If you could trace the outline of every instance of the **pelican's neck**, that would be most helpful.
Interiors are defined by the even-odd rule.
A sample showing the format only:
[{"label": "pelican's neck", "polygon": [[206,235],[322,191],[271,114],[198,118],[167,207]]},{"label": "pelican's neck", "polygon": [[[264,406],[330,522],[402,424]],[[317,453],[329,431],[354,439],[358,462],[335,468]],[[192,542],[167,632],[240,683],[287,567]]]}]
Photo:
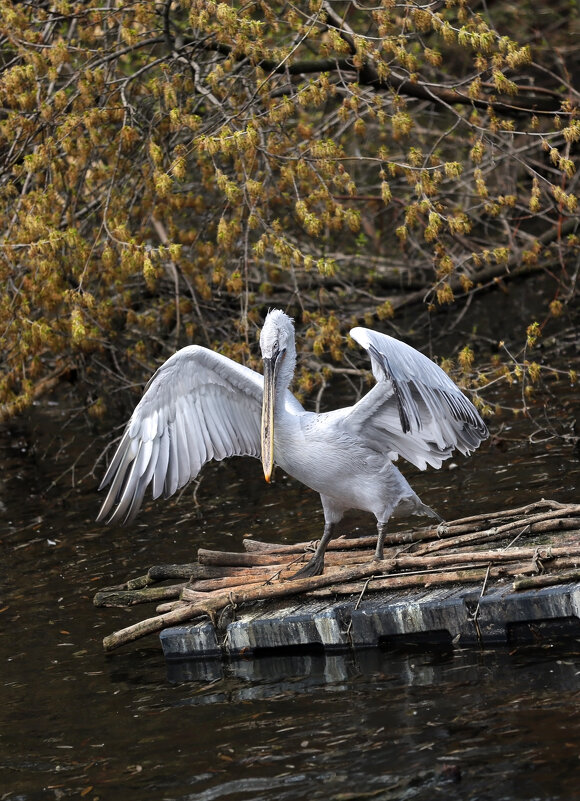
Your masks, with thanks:
[{"label": "pelican's neck", "polygon": [[276,405],[278,409],[283,409],[284,405],[285,393],[289,388],[293,379],[296,363],[296,349],[294,337],[290,337],[288,341],[283,359],[280,365],[278,375],[278,379],[276,383]]},{"label": "pelican's neck", "polygon": [[294,376],[294,371],[296,367],[296,344],[293,336],[286,346],[286,351],[278,369],[278,377],[276,381],[276,401],[274,405],[275,410],[279,411],[284,409],[286,392],[289,388]]}]

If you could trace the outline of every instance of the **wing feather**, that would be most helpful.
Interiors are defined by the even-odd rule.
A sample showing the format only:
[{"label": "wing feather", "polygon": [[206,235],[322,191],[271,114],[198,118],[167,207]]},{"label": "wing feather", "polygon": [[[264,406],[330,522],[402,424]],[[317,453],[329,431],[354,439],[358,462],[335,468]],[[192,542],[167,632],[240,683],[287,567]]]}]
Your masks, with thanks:
[{"label": "wing feather", "polygon": [[230,409],[228,405],[223,403],[223,399],[220,399],[219,408],[221,422],[223,426],[224,437],[223,438],[227,456],[232,455],[233,452],[243,451],[244,448],[240,434],[241,427],[244,425],[242,420],[239,426],[233,425],[230,415]]},{"label": "wing feather", "polygon": [[157,438],[151,441],[151,449],[149,455],[149,460],[147,464],[145,472],[141,476],[137,484],[136,489],[132,496],[130,504],[126,514],[126,521],[129,522],[134,519],[141,505],[145,491],[152,478],[157,460],[157,453],[160,440]]},{"label": "wing feather", "polygon": [[155,499],[159,497],[163,491],[168,464],[169,456],[169,438],[167,432],[163,431],[159,438],[159,450],[157,455],[157,459],[153,467],[152,486],[152,497]]},{"label": "wing feather", "polygon": [[221,355],[200,346],[189,346],[172,355],[157,371],[148,383],[143,396],[133,413],[99,488],[109,488],[97,519],[109,523],[128,522],[133,519],[141,506],[146,489],[151,483],[153,497],[170,496],[196,476],[207,461],[234,455],[260,456],[260,424],[263,382],[261,375]]},{"label": "wing feather", "polygon": [[440,367],[410,346],[387,335],[361,327],[350,330],[351,336],[370,354],[372,371],[377,383],[352,409],[345,422],[377,445],[388,448],[422,469],[428,464],[439,468],[443,460],[449,457],[455,448],[465,454],[471,453],[488,435],[487,428],[475,407]]},{"label": "wing feather", "polygon": [[205,408],[205,416],[213,447],[214,457],[217,461],[222,460],[228,456],[227,439],[225,428],[225,422],[223,413],[219,408],[216,399],[212,399]]},{"label": "wing feather", "polygon": [[199,461],[200,466],[204,464],[212,458],[211,443],[207,444],[206,439],[208,436],[204,421],[203,414],[200,410],[200,406],[195,397],[190,398],[191,410],[189,417],[198,451]]},{"label": "wing feather", "polygon": [[178,487],[179,483],[179,455],[177,447],[175,425],[175,421],[170,421],[167,426],[167,433],[169,441],[169,459],[166,474],[163,494],[165,498],[169,497],[174,494]]},{"label": "wing feather", "polygon": [[192,419],[193,413],[193,407],[189,399],[184,399],[182,406],[182,419],[184,434],[187,445],[190,469],[191,475],[196,475],[201,468],[203,463],[200,457],[200,449],[197,440],[196,430]]},{"label": "wing feather", "polygon": [[179,403],[175,420],[175,442],[178,460],[178,472],[179,476],[178,483],[178,488],[184,487],[191,475],[191,466],[189,456],[189,449],[184,422],[184,411],[182,407],[183,403]]}]

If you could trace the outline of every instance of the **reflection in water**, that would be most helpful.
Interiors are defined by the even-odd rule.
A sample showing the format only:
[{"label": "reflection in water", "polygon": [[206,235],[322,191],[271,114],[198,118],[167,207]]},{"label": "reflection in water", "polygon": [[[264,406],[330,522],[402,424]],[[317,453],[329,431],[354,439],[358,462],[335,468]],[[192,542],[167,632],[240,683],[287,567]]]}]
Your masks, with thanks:
[{"label": "reflection in water", "polygon": [[[368,649],[349,654],[305,654],[262,656],[257,659],[204,662],[198,661],[170,663],[167,668],[168,680],[176,685],[186,682],[201,683],[200,691],[194,693],[188,703],[211,703],[224,696],[211,692],[212,686],[221,691],[224,682],[235,685],[235,701],[259,700],[290,692],[294,694],[307,694],[315,688],[323,688],[332,692],[343,692],[350,683],[361,677],[383,676],[388,672],[390,680],[417,687],[430,687],[445,683],[446,671],[452,668],[454,681],[469,682],[475,665],[479,663],[479,656],[474,658],[474,649],[466,649],[462,651],[431,649],[426,653],[419,650],[412,656],[404,652],[385,651],[381,649]],[[502,650],[486,652],[485,667],[488,672],[521,666],[533,656],[532,665],[545,660],[545,649],[528,649],[510,654]],[[553,681],[559,690],[579,690],[579,665],[563,659],[557,662],[558,668],[553,674]],[[521,686],[521,675],[516,672],[502,679],[503,689],[511,685]],[[542,689],[542,684],[534,685],[534,679],[540,681],[539,672],[530,674],[529,692]],[[211,664],[215,671],[214,677],[208,675]]]},{"label": "reflection in water", "polygon": [[[178,503],[153,504],[131,529],[102,529],[93,523],[98,504],[93,481],[67,493],[41,495],[58,469],[29,453],[23,436],[0,442],[4,470],[0,486],[0,549],[3,567],[0,604],[0,798],[26,801],[71,798],[141,801],[145,799],[335,799],[494,799],[571,799],[576,797],[580,774],[580,645],[574,639],[565,646],[489,651],[373,651],[336,655],[294,653],[245,661],[165,665],[156,637],[105,657],[100,644],[104,635],[141,617],[144,610],[95,609],[91,602],[95,589],[141,573],[152,563],[191,561],[198,546],[240,548],[244,536],[291,541],[318,537],[323,524],[317,496],[279,474],[275,487],[264,485],[258,461],[246,460],[206,468],[195,508],[189,489]],[[578,463],[569,447],[520,444],[514,427],[500,452],[489,442],[470,461],[458,459],[440,471],[405,471],[423,500],[449,518],[548,497],[570,502],[578,499]],[[374,530],[372,519],[353,513],[344,527]],[[60,430],[57,406],[49,436]]]}]

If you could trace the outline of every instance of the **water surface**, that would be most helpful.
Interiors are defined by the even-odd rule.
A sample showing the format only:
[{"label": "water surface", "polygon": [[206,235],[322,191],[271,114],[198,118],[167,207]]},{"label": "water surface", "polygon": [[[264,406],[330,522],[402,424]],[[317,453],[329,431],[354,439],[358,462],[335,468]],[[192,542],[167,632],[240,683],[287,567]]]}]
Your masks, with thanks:
[{"label": "water surface", "polygon": [[[197,665],[165,665],[156,636],[106,656],[101,649],[102,636],[143,616],[143,610],[94,609],[91,602],[96,589],[144,572],[151,563],[191,561],[198,546],[240,548],[244,535],[287,542],[318,537],[323,523],[317,495],[279,474],[274,486],[265,485],[258,462],[244,459],[206,467],[194,502],[190,487],[177,502],[150,504],[130,529],[105,529],[94,524],[98,503],[95,479],[86,478],[72,489],[68,475],[50,493],[45,491],[63,468],[63,462],[41,458],[43,448],[63,451],[68,460],[80,446],[62,427],[68,413],[58,405],[33,415],[14,433],[1,439],[0,540],[3,567],[0,604],[0,798],[39,801],[47,799],[229,799],[426,799],[572,799],[580,797],[580,645],[577,641],[484,651],[373,651],[342,655],[294,654],[224,664],[224,679],[209,682]],[[499,439],[484,444],[470,459],[456,458],[439,471],[405,471],[421,499],[448,518],[547,499],[578,501],[579,461],[572,444],[559,439],[531,444],[523,437],[529,422],[506,423]],[[373,520],[363,514],[351,514],[343,530],[374,530]],[[30,430],[39,425],[46,433],[38,451],[29,450]],[[75,480],[85,475],[95,454],[89,451],[77,464]]]}]

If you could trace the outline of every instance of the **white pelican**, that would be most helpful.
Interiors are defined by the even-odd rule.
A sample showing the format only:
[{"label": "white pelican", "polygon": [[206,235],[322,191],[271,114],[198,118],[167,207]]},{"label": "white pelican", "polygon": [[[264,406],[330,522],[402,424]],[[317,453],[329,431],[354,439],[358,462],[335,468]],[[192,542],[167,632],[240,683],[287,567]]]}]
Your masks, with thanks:
[{"label": "white pelican", "polygon": [[376,385],[355,405],[322,414],[305,411],[289,390],[296,363],[294,323],[282,310],[271,310],[266,317],[260,338],[264,376],[202,346],[190,345],[176,352],[154,374],[132,415],[99,489],[111,485],[97,519],[109,523],[130,522],[139,510],[146,489],[151,482],[153,498],[172,495],[197,475],[206,461],[235,455],[261,457],[266,481],[270,480],[275,465],[320,494],[325,520],[324,532],[313,557],[297,575],[317,575],[323,571],[325,549],[345,511],[352,508],[368,511],[376,516],[378,533],[375,558],[381,560],[387,522],[394,511],[441,518],[422,502],[393,463],[400,455],[419,468],[439,467],[455,448],[469,455],[489,433],[477,410],[441,368],[415,349],[385,334],[359,327],[350,330],[354,340],[368,351]]}]

